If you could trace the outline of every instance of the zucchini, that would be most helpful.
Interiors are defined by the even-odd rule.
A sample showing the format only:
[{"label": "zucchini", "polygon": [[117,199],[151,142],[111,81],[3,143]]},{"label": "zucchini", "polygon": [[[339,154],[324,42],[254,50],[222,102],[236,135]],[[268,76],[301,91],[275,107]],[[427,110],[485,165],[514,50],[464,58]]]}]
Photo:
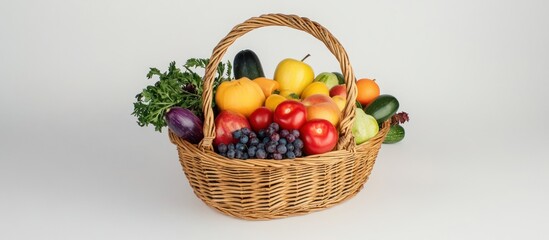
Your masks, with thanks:
[{"label": "zucchini", "polygon": [[400,125],[396,124],[398,125],[392,125],[389,130],[383,143],[390,144],[400,142],[405,136],[405,132],[404,128]]},{"label": "zucchini", "polygon": [[373,116],[377,120],[380,125],[394,115],[397,111],[399,107],[399,103],[397,99],[391,95],[386,94],[382,94],[377,97],[374,101],[366,106],[364,110],[367,114]]},{"label": "zucchini", "polygon": [[251,80],[261,77],[265,77],[265,75],[262,66],[258,57],[252,50],[247,49],[241,51],[236,54],[233,63],[233,67],[235,79],[239,79],[243,77],[247,77]]}]

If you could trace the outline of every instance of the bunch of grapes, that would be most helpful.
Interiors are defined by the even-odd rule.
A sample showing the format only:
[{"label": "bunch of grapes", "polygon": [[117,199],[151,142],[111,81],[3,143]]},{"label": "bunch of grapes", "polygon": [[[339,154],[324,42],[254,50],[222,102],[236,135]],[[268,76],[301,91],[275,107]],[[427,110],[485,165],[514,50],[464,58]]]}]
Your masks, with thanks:
[{"label": "bunch of grapes", "polygon": [[267,129],[261,129],[257,134],[248,128],[243,128],[232,133],[234,139],[238,140],[236,144],[231,143],[227,145],[223,144],[218,144],[217,149],[218,153],[229,158],[246,159],[252,158],[261,159],[273,159],[277,160],[286,159],[292,159],[303,156],[302,147],[303,149],[303,141],[299,137],[300,135],[298,130],[291,130],[281,129],[277,123],[271,123]]}]

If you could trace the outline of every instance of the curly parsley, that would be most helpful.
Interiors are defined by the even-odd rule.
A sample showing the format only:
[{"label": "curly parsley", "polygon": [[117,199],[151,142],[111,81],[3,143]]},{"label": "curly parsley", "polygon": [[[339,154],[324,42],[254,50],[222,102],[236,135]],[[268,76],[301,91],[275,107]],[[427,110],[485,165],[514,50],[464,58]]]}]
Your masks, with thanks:
[{"label": "curly parsley", "polygon": [[[142,127],[151,124],[155,127],[155,130],[161,132],[161,129],[166,126],[164,115],[167,109],[171,107],[176,106],[187,108],[200,118],[203,119],[202,105],[203,81],[202,77],[195,71],[198,69],[205,69],[210,59],[190,58],[183,66],[183,70],[177,68],[175,62],[171,62],[167,72],[162,73],[158,68],[151,68],[147,75],[148,80],[157,75],[159,79],[154,85],[150,85],[143,89],[142,92],[135,96],[136,100],[132,114],[138,118],[137,124]],[[217,70],[217,75],[214,80],[213,89],[215,95],[215,90],[219,84],[223,81],[231,78],[231,64],[228,60],[227,63],[219,63]]]}]

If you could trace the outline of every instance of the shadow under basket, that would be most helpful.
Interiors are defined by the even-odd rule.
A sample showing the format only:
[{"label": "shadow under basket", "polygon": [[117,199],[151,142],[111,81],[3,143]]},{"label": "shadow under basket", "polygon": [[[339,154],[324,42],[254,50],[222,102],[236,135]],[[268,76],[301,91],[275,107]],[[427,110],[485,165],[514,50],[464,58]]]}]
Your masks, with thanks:
[{"label": "shadow under basket", "polygon": [[343,111],[338,128],[340,136],[336,150],[330,152],[293,159],[278,160],[268,159],[251,159],[247,160],[229,159],[213,152],[212,141],[215,137],[215,128],[212,104],[212,85],[217,66],[227,49],[237,38],[254,29],[267,26],[285,26],[307,32],[323,42],[339,61],[347,92],[347,103],[354,103],[356,99],[356,89],[355,78],[346,53],[340,43],[333,37],[331,33],[319,24],[306,18],[293,15],[275,14],[266,14],[258,17],[251,18],[233,28],[229,33],[214,49],[205,73],[204,82],[204,139],[198,144],[192,144],[178,137],[170,131],[169,138],[177,147],[180,162],[187,179],[194,192],[203,202],[225,214],[242,219],[257,220],[265,220],[300,215],[328,208],[352,197],[362,189],[370,174],[381,146],[389,130],[389,120],[383,123],[377,135],[364,143],[356,146],[352,134],[352,126],[355,114],[355,104],[348,104]]}]

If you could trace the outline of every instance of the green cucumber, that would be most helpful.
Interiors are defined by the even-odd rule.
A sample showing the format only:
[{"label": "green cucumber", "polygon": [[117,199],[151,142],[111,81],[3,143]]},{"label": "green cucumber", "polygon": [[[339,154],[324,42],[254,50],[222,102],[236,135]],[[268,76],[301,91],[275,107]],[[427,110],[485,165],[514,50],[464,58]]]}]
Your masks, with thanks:
[{"label": "green cucumber", "polygon": [[236,54],[233,63],[233,67],[235,79],[239,79],[243,77],[247,77],[251,80],[261,77],[265,77],[265,75],[262,66],[258,57],[252,50],[247,49],[241,51]]},{"label": "green cucumber", "polygon": [[400,125],[396,124],[398,125],[392,125],[389,130],[383,143],[390,144],[400,142],[405,136],[405,132],[404,128]]},{"label": "green cucumber", "polygon": [[391,95],[386,94],[382,94],[377,97],[374,101],[366,106],[364,110],[367,114],[373,116],[377,120],[380,125],[394,115],[397,111],[399,107],[399,103],[397,99]]}]

